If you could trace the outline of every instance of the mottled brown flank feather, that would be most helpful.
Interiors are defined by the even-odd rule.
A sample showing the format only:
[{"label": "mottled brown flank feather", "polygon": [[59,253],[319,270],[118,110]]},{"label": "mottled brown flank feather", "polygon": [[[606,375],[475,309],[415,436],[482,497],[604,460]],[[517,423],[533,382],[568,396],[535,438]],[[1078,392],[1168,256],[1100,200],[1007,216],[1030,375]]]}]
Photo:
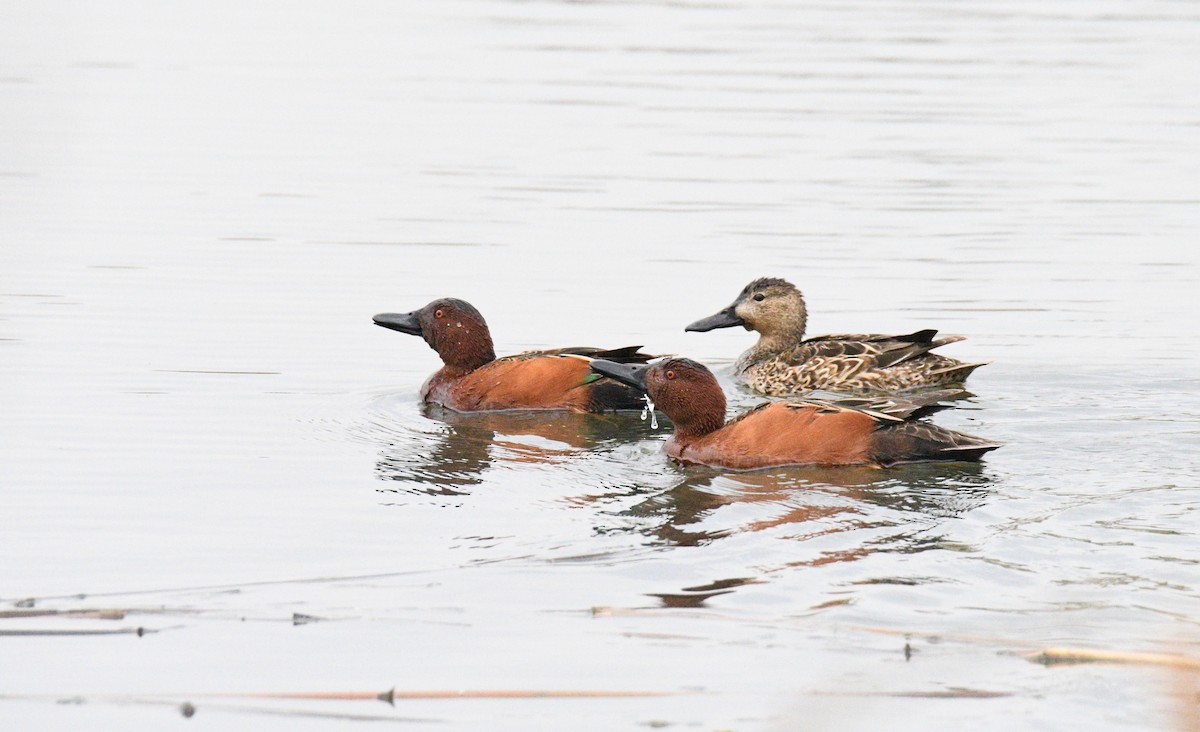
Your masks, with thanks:
[{"label": "mottled brown flank feather", "polygon": [[[850,334],[823,336],[806,340],[782,351],[774,352],[750,349],[737,361],[736,370],[752,388],[764,394],[780,396],[818,389],[853,391],[897,391],[924,386],[940,386],[961,383],[974,369],[984,364],[968,364],[930,352],[934,348],[962,340],[961,335],[934,340],[935,330],[926,330],[906,337],[868,334]],[[919,334],[927,337],[914,340]]]}]

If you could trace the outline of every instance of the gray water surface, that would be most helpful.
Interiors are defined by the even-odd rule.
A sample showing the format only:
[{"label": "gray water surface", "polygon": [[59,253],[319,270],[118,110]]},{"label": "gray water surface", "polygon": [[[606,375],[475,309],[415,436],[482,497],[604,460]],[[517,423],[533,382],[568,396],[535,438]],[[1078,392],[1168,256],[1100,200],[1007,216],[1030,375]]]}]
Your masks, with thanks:
[{"label": "gray water surface", "polygon": [[[0,724],[9,729],[326,728],[353,718],[442,729],[1195,729],[1197,676],[1129,665],[1039,666],[1020,654],[1055,646],[1200,655],[1200,340],[1196,335],[1200,216],[1200,12],[1189,2],[558,3],[458,0],[423,4],[232,3],[8,4],[0,24],[0,499]],[[942,331],[970,336],[945,354],[990,363],[969,380],[974,396],[936,421],[1007,443],[980,465],[919,465],[886,470],[800,468],[740,474],[672,465],[659,451],[665,433],[632,416],[456,415],[418,405],[418,386],[440,363],[421,340],[372,326],[372,313],[415,309],[437,296],[464,297],[485,313],[499,352],[585,344],[685,354],[716,369],[735,413],[760,401],[731,381],[732,360],[753,341],[744,330],[685,335],[683,326],[728,304],[749,279],[785,276],[806,292],[812,333]],[[379,691],[396,690],[598,690],[674,692],[665,698],[354,701],[206,698],[205,693]],[[124,610],[124,617],[12,616],[19,610]],[[198,711],[187,721],[173,708],[187,699]]]}]

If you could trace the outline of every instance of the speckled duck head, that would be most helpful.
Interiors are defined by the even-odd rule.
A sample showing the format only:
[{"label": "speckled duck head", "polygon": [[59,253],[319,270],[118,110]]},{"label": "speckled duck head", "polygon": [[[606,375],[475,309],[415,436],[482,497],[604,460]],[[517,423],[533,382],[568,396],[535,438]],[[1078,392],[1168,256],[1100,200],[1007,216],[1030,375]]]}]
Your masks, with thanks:
[{"label": "speckled duck head", "polygon": [[759,278],[747,285],[732,304],[715,314],[692,323],[686,327],[686,331],[704,332],[719,328],[738,326],[759,332],[763,339],[797,341],[802,340],[807,324],[807,310],[802,294],[794,285],[780,278]]},{"label": "speckled duck head", "polygon": [[455,369],[473,370],[496,359],[490,332],[484,319],[477,309],[463,300],[452,298],[438,298],[420,309],[407,313],[384,313],[374,316],[374,321],[377,325],[408,334],[421,336],[433,350],[437,352],[446,365]]}]

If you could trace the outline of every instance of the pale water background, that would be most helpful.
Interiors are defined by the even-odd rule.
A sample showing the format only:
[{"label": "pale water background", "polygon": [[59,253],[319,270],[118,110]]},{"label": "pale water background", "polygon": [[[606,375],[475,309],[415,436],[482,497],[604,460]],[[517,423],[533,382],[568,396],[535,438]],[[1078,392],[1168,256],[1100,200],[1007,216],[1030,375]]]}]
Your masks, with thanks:
[{"label": "pale water background", "polygon": [[[466,0],[440,3],[3,3],[0,21],[0,610],[126,609],[125,619],[0,618],[0,726],[6,729],[325,729],[352,717],[428,729],[1114,729],[1195,729],[1197,679],[1134,666],[1041,667],[1016,654],[1055,645],[1200,654],[1200,348],[1196,327],[1200,266],[1200,7],[1190,2],[561,3]],[[487,316],[500,354],[545,346],[643,344],[714,365],[741,408],[758,401],[729,382],[730,363],[752,340],[743,330],[684,335],[683,326],[726,305],[750,278],[787,276],[808,295],[811,332],[941,330],[970,336],[946,354],[991,363],[970,380],[975,397],[937,421],[1008,443],[982,465],[731,473],[674,467],[657,451],[664,434],[631,417],[452,417],[421,410],[416,390],[439,362],[420,340],[372,326],[372,313],[413,309],[440,295],[467,298]],[[636,689],[694,694],[651,699],[325,702],[205,698],[203,692],[385,690],[396,689]],[[145,628],[150,634],[46,635]],[[173,707],[187,699],[199,710],[187,721]]]}]

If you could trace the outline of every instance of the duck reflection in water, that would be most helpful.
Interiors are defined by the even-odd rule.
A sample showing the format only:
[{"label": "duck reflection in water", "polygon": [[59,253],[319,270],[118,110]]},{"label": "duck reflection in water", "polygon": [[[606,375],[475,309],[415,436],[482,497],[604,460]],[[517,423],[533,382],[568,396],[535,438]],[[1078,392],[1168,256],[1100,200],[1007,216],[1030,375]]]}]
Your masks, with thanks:
[{"label": "duck reflection in water", "polygon": [[655,540],[681,546],[698,546],[738,534],[787,528],[786,537],[800,540],[865,526],[868,519],[873,527],[880,524],[878,508],[890,509],[898,527],[910,532],[913,523],[928,524],[962,515],[984,503],[992,482],[984,466],[973,462],[950,465],[913,464],[885,472],[866,467],[791,467],[765,472],[722,472],[696,469],[676,485],[623,511],[619,516],[652,520],[635,528]]},{"label": "duck reflection in water", "polygon": [[884,471],[865,467],[793,467],[763,472],[725,472],[692,468],[682,482],[615,515],[627,530],[642,533],[655,543],[676,546],[699,547],[726,539],[760,533],[789,543],[769,553],[778,559],[740,576],[650,595],[658,598],[665,607],[698,607],[711,597],[732,592],[739,586],[769,581],[769,574],[793,568],[862,560],[876,553],[914,553],[949,545],[939,528],[946,519],[958,517],[984,504],[994,481],[983,464],[959,463],[951,465],[915,464]]},{"label": "duck reflection in water", "polygon": [[385,434],[375,437],[382,445],[375,472],[380,479],[410,484],[381,490],[388,492],[416,492],[434,495],[465,495],[470,487],[482,483],[487,469],[499,463],[551,464],[621,438],[627,438],[640,422],[629,420],[628,415],[522,411],[461,413],[436,405],[421,405],[421,414],[439,427],[436,431],[413,430],[397,434],[395,426],[388,426]]}]

